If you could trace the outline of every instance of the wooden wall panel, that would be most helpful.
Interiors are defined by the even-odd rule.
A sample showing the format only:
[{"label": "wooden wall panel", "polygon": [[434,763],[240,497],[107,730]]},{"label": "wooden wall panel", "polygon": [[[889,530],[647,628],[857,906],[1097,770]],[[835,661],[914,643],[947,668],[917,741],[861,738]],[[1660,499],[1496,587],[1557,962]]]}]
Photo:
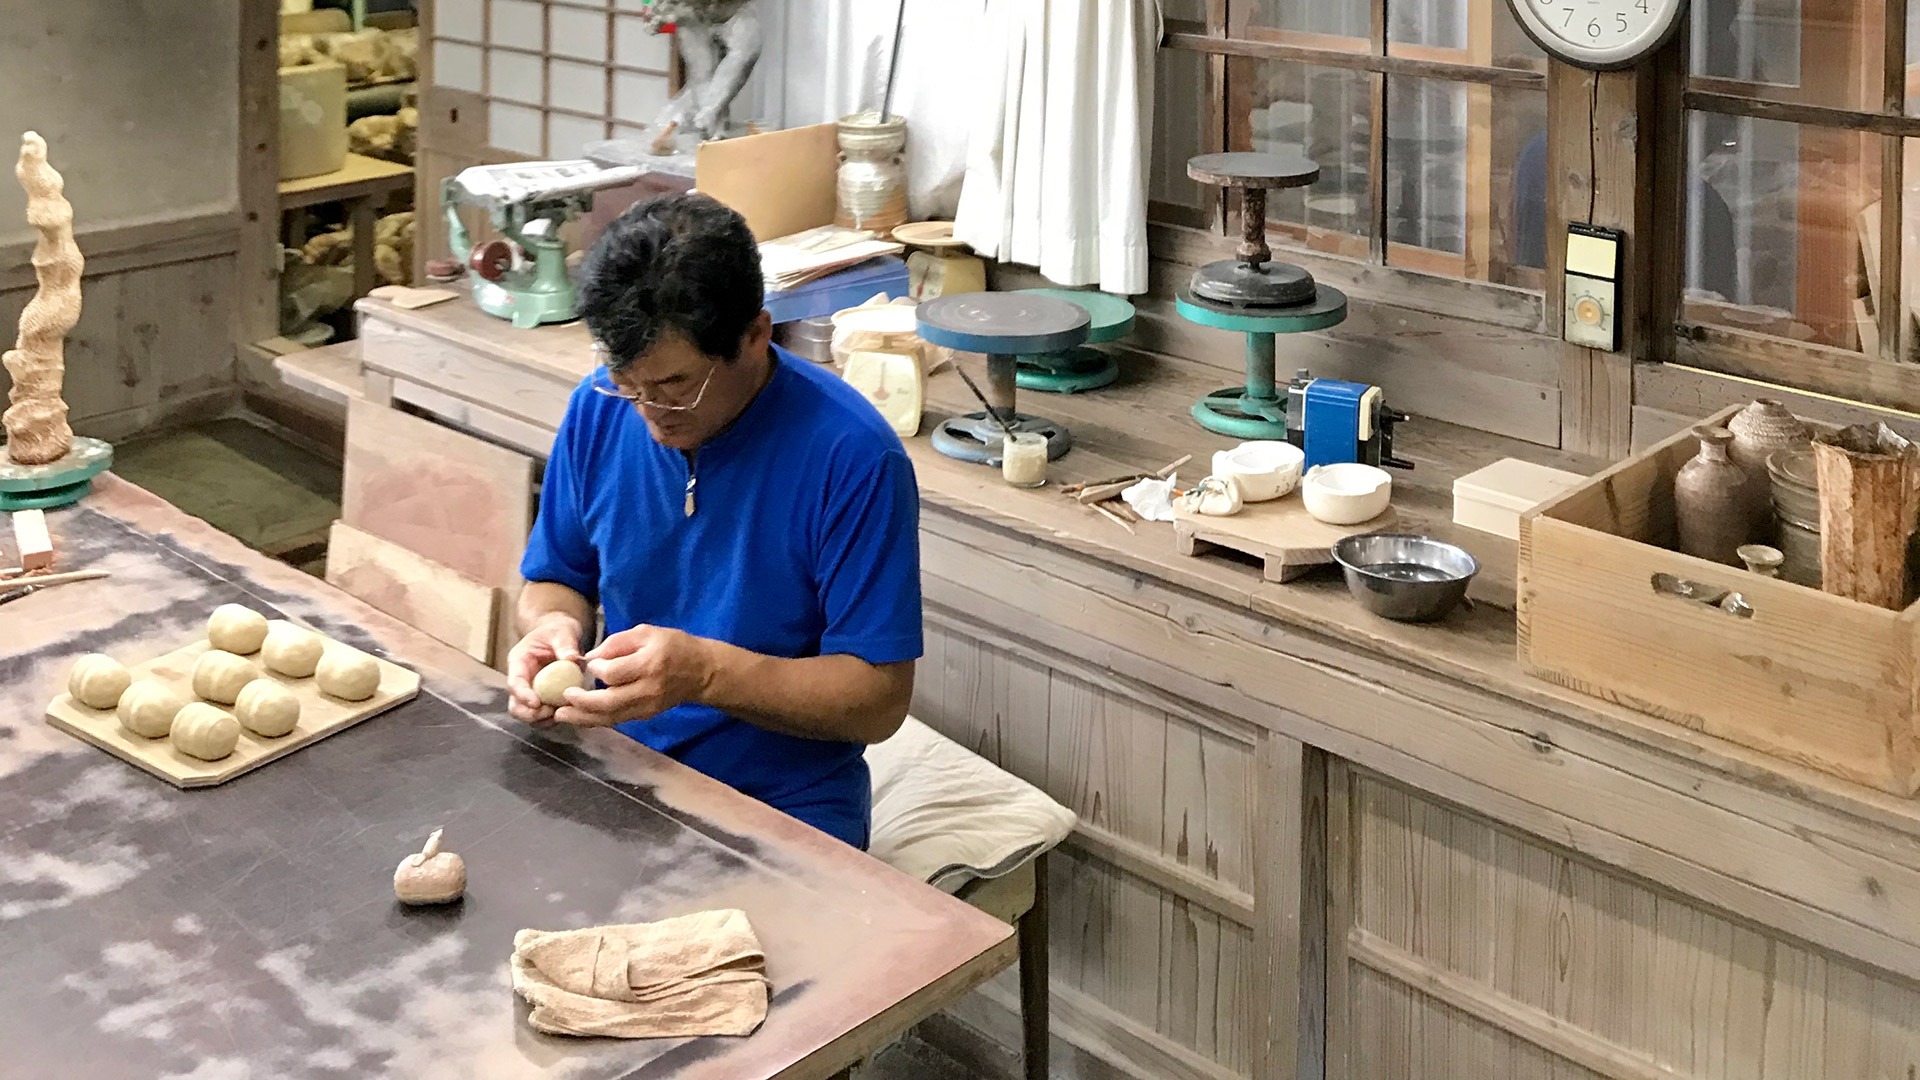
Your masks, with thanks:
[{"label": "wooden wall panel", "polygon": [[[1345,1052],[1353,1077],[1380,1080],[1422,1076],[1600,1076],[1622,1080],[1742,1080],[1753,1077],[1905,1077],[1920,1066],[1920,988],[1817,952],[1371,776],[1356,772],[1347,808],[1350,857],[1351,919],[1332,930],[1334,948],[1347,954]],[[1511,1057],[1516,1045],[1529,1046],[1529,1065]],[[1551,1059],[1551,1072],[1537,1072],[1541,1054]]]},{"label": "wooden wall panel", "polygon": [[[1052,979],[1055,993],[1072,1003],[1073,1021],[1055,1029],[1121,1076],[1156,1077],[1173,1073],[1218,1079],[1252,1075],[1255,947],[1248,903],[1222,903],[1221,895],[1243,894],[1252,884],[1252,747],[1247,743],[1049,665],[1047,659],[976,639],[935,619],[929,621],[913,706],[915,715],[967,747],[1041,787],[1081,817],[1080,827],[1050,862]],[[1012,991],[988,987],[985,999],[1004,1004]],[[1199,882],[1219,882],[1210,892],[1195,887]]]},{"label": "wooden wall panel", "polygon": [[1355,1012],[1365,1015],[1373,1026],[1356,1043],[1351,1076],[1371,1080],[1412,1077],[1439,1080],[1605,1080],[1605,1076],[1555,1057],[1529,1042],[1474,1019],[1387,977],[1362,967],[1355,978]]},{"label": "wooden wall panel", "polygon": [[[173,418],[219,411],[235,399],[235,359],[229,330],[235,317],[235,260],[229,243],[227,253],[94,275],[83,278],[81,318],[66,340],[64,390],[73,427],[82,434],[116,440]],[[30,286],[0,291],[0,337],[11,348],[19,315],[36,291]],[[0,394],[10,387],[10,381],[0,369]]]}]

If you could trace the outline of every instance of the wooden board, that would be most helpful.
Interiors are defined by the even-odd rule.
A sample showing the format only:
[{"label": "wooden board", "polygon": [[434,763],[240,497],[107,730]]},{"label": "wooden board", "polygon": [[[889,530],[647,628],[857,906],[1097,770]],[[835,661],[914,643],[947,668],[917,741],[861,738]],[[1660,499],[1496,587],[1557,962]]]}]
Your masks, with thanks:
[{"label": "wooden board", "polygon": [[[365,702],[349,703],[322,693],[312,678],[295,679],[268,671],[260,664],[262,675],[290,688],[300,700],[303,712],[297,725],[289,735],[271,739],[259,737],[243,728],[235,752],[220,761],[204,762],[178,752],[167,738],[149,740],[126,731],[112,711],[95,710],[79,704],[63,691],[46,707],[51,725],[101,748],[182,789],[219,785],[414,698],[421,687],[418,674],[375,656],[381,670],[379,689]],[[204,638],[153,660],[128,666],[135,681],[150,677],[173,686],[192,698],[190,674],[196,659],[211,648]],[[215,706],[231,714],[231,707]]]},{"label": "wooden board", "polygon": [[337,520],[331,528],[326,561],[325,580],[351,595],[484,663],[490,659],[499,603],[499,590],[396,544]]},{"label": "wooden board", "polygon": [[330,201],[352,199],[384,194],[410,187],[413,182],[413,169],[408,166],[349,152],[342,168],[332,172],[280,182],[278,186],[280,209],[286,210]]},{"label": "wooden board", "polygon": [[55,557],[52,544],[43,509],[18,510],[12,513],[12,523],[19,568],[28,571],[40,570],[52,566]]},{"label": "wooden board", "polygon": [[1332,546],[1345,537],[1380,532],[1394,524],[1398,517],[1392,507],[1370,521],[1351,526],[1330,525],[1311,517],[1297,492],[1277,500],[1247,504],[1239,514],[1226,517],[1200,515],[1176,508],[1176,548],[1183,555],[1200,555],[1217,546],[1239,551],[1264,559],[1264,579],[1279,583],[1295,579],[1316,566],[1332,562]]},{"label": "wooden board", "polygon": [[[502,590],[502,603],[510,609],[519,593],[518,563],[532,522],[533,463],[530,457],[377,404],[357,399],[349,403],[341,521],[407,549],[467,577]],[[495,633],[496,654],[503,657],[514,642],[511,618],[502,618]]]},{"label": "wooden board", "polygon": [[[837,125],[830,123],[701,143],[696,155],[694,188],[732,207],[746,219],[757,241],[763,242],[834,222],[836,205]],[[767,176],[780,176],[778,184],[765,183]]]}]

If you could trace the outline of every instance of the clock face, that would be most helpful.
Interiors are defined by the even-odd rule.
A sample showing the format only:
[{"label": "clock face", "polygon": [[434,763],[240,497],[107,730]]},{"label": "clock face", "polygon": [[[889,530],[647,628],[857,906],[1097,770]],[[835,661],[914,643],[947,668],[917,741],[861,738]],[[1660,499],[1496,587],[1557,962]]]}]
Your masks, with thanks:
[{"label": "clock face", "polygon": [[1663,44],[1677,28],[1686,0],[1508,0],[1521,27],[1550,55],[1579,66],[1596,69],[1613,69],[1634,65]]}]

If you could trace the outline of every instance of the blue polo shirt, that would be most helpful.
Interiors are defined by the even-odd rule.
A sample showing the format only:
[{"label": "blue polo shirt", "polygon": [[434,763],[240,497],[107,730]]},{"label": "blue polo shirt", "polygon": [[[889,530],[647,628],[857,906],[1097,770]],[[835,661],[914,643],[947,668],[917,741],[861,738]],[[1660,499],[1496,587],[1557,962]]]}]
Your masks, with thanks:
[{"label": "blue polo shirt", "polygon": [[[903,445],[872,405],[831,372],[775,348],[772,378],[733,425],[694,453],[695,513],[685,514],[688,456],[655,443],[633,405],[592,391],[591,384],[610,385],[602,368],[574,390],[546,468],[539,510],[521,566],[525,579],[566,585],[601,605],[609,634],[645,624],[669,627],[780,658],[851,654],[876,665],[918,659],[922,650],[916,482]],[[777,734],[705,706],[683,705],[650,719],[622,722],[618,731],[860,848],[868,844],[870,781],[860,745]]]}]

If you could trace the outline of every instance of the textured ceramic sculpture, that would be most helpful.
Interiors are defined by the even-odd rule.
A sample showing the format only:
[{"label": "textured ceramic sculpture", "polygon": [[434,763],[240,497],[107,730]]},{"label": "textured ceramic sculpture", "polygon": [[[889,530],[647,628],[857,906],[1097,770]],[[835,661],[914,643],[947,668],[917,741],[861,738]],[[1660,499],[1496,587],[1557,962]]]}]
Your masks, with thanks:
[{"label": "textured ceramic sculpture", "polygon": [[1736,554],[1739,548],[1750,541],[1756,516],[1747,473],[1730,458],[1729,449],[1733,436],[1726,428],[1694,428],[1694,433],[1700,440],[1700,453],[1681,467],[1674,482],[1675,508],[1679,534],[1679,549],[1687,554],[1734,566],[1742,565]]},{"label": "textured ceramic sculpture", "polygon": [[47,162],[47,146],[38,133],[25,132],[15,173],[28,195],[28,223],[40,233],[32,257],[39,288],[20,316],[16,347],[4,354],[4,365],[12,379],[11,406],[3,415],[8,459],[19,465],[41,465],[60,460],[70,451],[73,439],[62,394],[64,337],[79,320],[83,259],[74,241],[72,207],[63,195],[63,179]]},{"label": "textured ceramic sculpture", "polygon": [[1745,407],[1728,422],[1727,427],[1733,437],[1729,450],[1730,457],[1748,476],[1756,517],[1756,536],[1772,537],[1772,512],[1767,459],[1774,452],[1804,450],[1810,448],[1812,432],[1809,427],[1781,403],[1771,399],[1759,399]]}]

